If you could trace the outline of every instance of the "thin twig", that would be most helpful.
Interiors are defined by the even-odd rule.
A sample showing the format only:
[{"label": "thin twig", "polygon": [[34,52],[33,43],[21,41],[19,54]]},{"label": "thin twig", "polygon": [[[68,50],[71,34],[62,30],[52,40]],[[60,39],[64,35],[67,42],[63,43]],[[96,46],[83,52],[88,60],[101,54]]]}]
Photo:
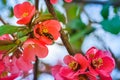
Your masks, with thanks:
[{"label": "thin twig", "polygon": [[7,24],[2,18],[0,15],[0,20],[4,25]]},{"label": "thin twig", "polygon": [[[74,55],[74,50],[73,50],[71,45],[70,44],[68,40],[68,37],[62,29],[60,31],[62,41],[65,46],[67,50],[70,55]],[[54,19],[58,20],[55,12],[53,6],[50,2],[50,0],[45,0],[47,7],[49,12],[53,15]]]},{"label": "thin twig", "polygon": [[39,61],[38,63],[38,57],[36,55],[36,58],[34,66],[34,79],[32,80],[37,80],[38,69],[38,65]]},{"label": "thin twig", "polygon": [[35,4],[36,10],[39,10],[39,0],[35,0]]},{"label": "thin twig", "polygon": [[[39,61],[37,56],[34,58],[36,58],[34,66],[34,79],[32,80],[37,80],[38,70],[38,65]],[[39,0],[35,0],[35,5],[37,11],[39,8]]]}]

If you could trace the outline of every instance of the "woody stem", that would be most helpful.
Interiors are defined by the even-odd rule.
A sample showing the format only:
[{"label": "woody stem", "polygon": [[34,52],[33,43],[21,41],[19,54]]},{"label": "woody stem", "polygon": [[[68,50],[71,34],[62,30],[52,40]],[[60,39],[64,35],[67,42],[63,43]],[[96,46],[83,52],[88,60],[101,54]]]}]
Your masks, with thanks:
[{"label": "woody stem", "polygon": [[[60,31],[62,41],[65,46],[67,50],[70,55],[74,55],[74,50],[73,50],[71,45],[68,40],[68,37],[62,28]],[[48,10],[52,15],[54,18],[54,19],[58,20],[54,9],[52,3],[51,5],[50,0],[45,0]]]},{"label": "woody stem", "polygon": [[[39,61],[37,56],[34,58],[36,58],[34,66],[34,74],[33,72],[34,76],[34,79],[32,80],[37,80],[38,69],[38,65]],[[35,5],[37,11],[39,8],[39,0],[35,0]]]}]

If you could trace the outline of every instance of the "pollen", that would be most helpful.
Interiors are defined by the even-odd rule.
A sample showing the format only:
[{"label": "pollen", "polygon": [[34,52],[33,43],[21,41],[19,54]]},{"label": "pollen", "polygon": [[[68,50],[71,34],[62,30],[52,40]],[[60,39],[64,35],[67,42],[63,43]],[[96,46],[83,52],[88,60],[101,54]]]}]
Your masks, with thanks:
[{"label": "pollen", "polygon": [[79,68],[79,64],[77,62],[73,61],[70,63],[69,64],[70,69],[75,70],[77,70]]},{"label": "pollen", "polygon": [[87,76],[88,75],[81,74],[83,75],[79,75],[79,80],[89,80]]},{"label": "pollen", "polygon": [[26,17],[27,15],[28,17],[28,12],[25,12],[22,14],[22,18]]},{"label": "pollen", "polygon": [[103,65],[103,60],[100,58],[93,60],[92,63],[95,68],[98,68]]},{"label": "pollen", "polygon": [[45,28],[41,31],[44,33],[48,33],[48,29]]}]

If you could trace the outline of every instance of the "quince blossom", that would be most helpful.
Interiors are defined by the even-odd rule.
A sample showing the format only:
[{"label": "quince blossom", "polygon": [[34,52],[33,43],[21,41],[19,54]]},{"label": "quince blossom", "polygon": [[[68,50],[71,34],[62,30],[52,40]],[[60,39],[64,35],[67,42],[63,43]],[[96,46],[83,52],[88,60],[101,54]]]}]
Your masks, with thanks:
[{"label": "quince blossom", "polygon": [[35,6],[30,4],[29,2],[25,2],[21,4],[17,4],[14,8],[14,16],[15,14],[16,18],[20,19],[16,22],[19,24],[28,24],[32,18],[35,13]]},{"label": "quince blossom", "polygon": [[[77,78],[82,74],[79,72],[84,72],[87,68],[89,64],[88,63],[87,59],[83,56],[80,54],[75,54],[75,56],[73,57],[69,55],[67,55],[64,57],[64,61],[66,65],[67,66],[62,66],[56,65],[56,66],[52,68],[52,73],[56,80],[74,80],[77,76]],[[75,79],[78,80],[80,79]]]},{"label": "quince blossom", "polygon": [[36,39],[28,39],[23,45],[24,50],[23,51],[23,59],[28,62],[35,61],[35,56],[38,56],[39,58],[43,58],[47,56],[48,52],[48,48],[38,40]]},{"label": "quince blossom", "polygon": [[[49,1],[53,4],[55,4],[59,1],[57,0],[51,0]],[[68,3],[72,2],[72,0],[65,0],[65,2],[69,2]]]},{"label": "quince blossom", "polygon": [[34,29],[34,33],[35,37],[39,39],[39,41],[44,43],[47,44],[52,44],[54,40],[57,40],[60,35],[59,30],[60,32],[61,27],[60,23],[56,20],[49,20],[42,22],[36,25],[35,25]]},{"label": "quince blossom", "polygon": [[99,75],[101,79],[102,78],[106,78],[106,80],[112,80],[110,74],[115,67],[115,62],[113,58],[112,58],[110,53],[109,52],[100,50],[94,47],[91,48],[87,51],[86,56],[88,59],[90,66],[89,65],[89,70],[96,75]]}]

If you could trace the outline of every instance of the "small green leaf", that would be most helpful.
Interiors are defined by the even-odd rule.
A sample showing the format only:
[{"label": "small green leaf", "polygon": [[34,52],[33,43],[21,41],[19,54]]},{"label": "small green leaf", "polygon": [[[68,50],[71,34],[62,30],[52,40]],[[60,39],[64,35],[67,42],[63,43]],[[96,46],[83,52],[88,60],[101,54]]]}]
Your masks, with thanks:
[{"label": "small green leaf", "polygon": [[65,4],[64,6],[66,10],[67,17],[68,21],[70,21],[76,18],[79,18],[80,16],[80,11],[81,13],[80,8],[80,6],[76,4],[72,3],[73,4]]},{"label": "small green leaf", "polygon": [[53,16],[49,13],[41,13],[38,18],[35,19],[35,23],[41,22],[46,20],[53,19]]},{"label": "small green leaf", "polygon": [[9,50],[15,46],[17,45],[13,43],[13,44],[1,45],[0,46],[0,50]]},{"label": "small green leaf", "polygon": [[2,2],[5,6],[7,2],[6,0],[2,0]]},{"label": "small green leaf", "polygon": [[30,29],[24,29],[18,32],[17,33],[17,38],[21,38],[27,35],[30,31]]},{"label": "small green leaf", "polygon": [[78,40],[82,37],[83,37],[89,33],[89,32],[93,31],[93,28],[92,27],[88,27],[83,30],[77,32],[71,36],[70,37],[70,41],[73,43]]},{"label": "small green leaf", "polygon": [[23,42],[27,40],[28,36],[25,36],[19,39],[22,43]]},{"label": "small green leaf", "polygon": [[20,29],[21,28],[11,25],[3,25],[1,26],[0,27],[0,36],[4,34],[11,34],[19,31]]},{"label": "small green leaf", "polygon": [[120,31],[120,17],[118,16],[116,16],[110,20],[105,20],[101,22],[101,24],[104,30],[105,30],[114,34],[118,34]]},{"label": "small green leaf", "polygon": [[72,29],[77,30],[80,29],[78,30],[85,29],[87,27],[82,21],[81,19],[75,19],[67,23],[67,26],[71,28]]},{"label": "small green leaf", "polygon": [[118,7],[114,7],[114,13],[116,14],[118,11],[119,10]]},{"label": "small green leaf", "polygon": [[10,11],[9,16],[10,18],[14,16],[13,9],[13,7],[10,7],[9,10]]},{"label": "small green leaf", "polygon": [[57,10],[55,10],[58,20],[65,24],[66,23],[66,19],[64,15],[65,14],[63,14]]},{"label": "small green leaf", "polygon": [[108,19],[109,13],[109,5],[107,4],[108,5],[104,5],[102,9],[101,14],[104,19]]}]

